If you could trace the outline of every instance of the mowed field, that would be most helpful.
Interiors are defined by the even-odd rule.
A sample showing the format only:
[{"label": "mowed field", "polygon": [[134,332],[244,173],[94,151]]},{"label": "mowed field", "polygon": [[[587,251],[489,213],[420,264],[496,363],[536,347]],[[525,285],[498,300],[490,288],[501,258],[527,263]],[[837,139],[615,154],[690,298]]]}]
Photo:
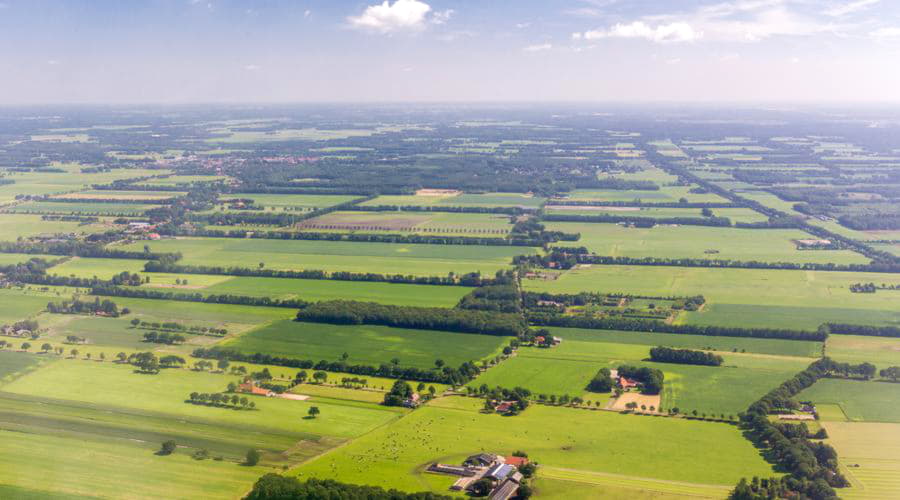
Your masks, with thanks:
[{"label": "mowed field", "polygon": [[[516,450],[525,450],[531,459],[540,463],[544,474],[565,478],[569,481],[590,483],[605,474],[615,474],[669,491],[692,487],[709,495],[705,485],[731,485],[744,475],[770,476],[773,472],[735,426],[667,418],[626,416],[609,412],[568,409],[535,405],[511,421],[508,417],[480,413],[480,400],[458,397],[442,398],[388,426],[366,435],[297,469],[299,477],[339,477],[348,482],[393,487],[409,491],[429,490],[444,493],[453,481],[453,477],[424,473],[424,468],[434,461],[457,463],[469,455],[480,452],[508,454]],[[664,463],[647,457],[666,457]],[[620,485],[636,487],[625,479]]]},{"label": "mowed field", "polygon": [[826,354],[837,361],[856,364],[864,362],[870,362],[881,368],[885,368],[889,366],[900,366],[900,338],[844,335],[839,335],[831,334],[826,341]]},{"label": "mowed field", "polygon": [[823,422],[823,426],[827,430],[829,437],[826,442],[834,447],[838,454],[842,470],[851,483],[851,487],[838,490],[839,497],[851,500],[877,500],[900,498],[900,424],[892,423],[838,422]]},{"label": "mowed field", "polygon": [[[658,226],[651,228],[624,227],[619,224],[551,222],[546,224],[548,230],[582,234],[576,245],[584,246],[598,255],[639,258],[643,257],[711,259],[749,261],[807,263],[865,264],[871,260],[862,255],[848,250],[835,250],[805,251],[797,250],[795,240],[814,238],[800,230],[770,229],[749,229],[691,226]],[[571,246],[572,242],[560,242],[560,246]]]},{"label": "mowed field", "polygon": [[900,311],[896,306],[896,297],[889,293],[859,294],[850,292],[849,288],[853,283],[872,282],[900,285],[900,276],[883,273],[824,272],[818,271],[696,268],[656,266],[604,266],[596,265],[563,272],[556,280],[523,280],[523,288],[530,291],[560,293],[576,293],[582,291],[637,294],[652,296],[681,296],[704,295],[707,303],[701,311],[684,313],[678,320],[688,323],[751,327],[767,327],[815,329],[824,322],[888,325],[900,323]]},{"label": "mowed field", "polygon": [[690,193],[690,186],[664,186],[657,190],[629,190],[595,189],[591,190],[579,189],[573,191],[565,198],[571,200],[594,201],[606,201],[625,202],[637,200],[647,203],[669,203],[678,202],[682,197],[691,203],[709,202],[722,203],[728,203],[726,199],[712,193]]},{"label": "mowed field", "polygon": [[247,333],[222,345],[250,353],[262,353],[301,359],[339,361],[344,353],[349,354],[348,363],[377,366],[390,363],[393,358],[399,360],[399,365],[426,369],[435,367],[435,360],[441,359],[449,366],[455,367],[466,361],[476,361],[498,352],[508,341],[507,337],[399,328],[371,325],[337,325],[291,321],[278,321]]},{"label": "mowed field", "polygon": [[447,206],[512,207],[537,208],[547,199],[539,197],[515,193],[491,193],[479,194],[463,193],[458,195],[444,196],[414,195],[386,195],[361,203],[365,206],[391,205],[404,206],[426,206],[430,205]]},{"label": "mowed field", "polygon": [[75,201],[69,202],[30,201],[7,208],[5,210],[12,213],[43,214],[51,214],[98,215],[107,215],[138,216],[151,209],[160,207],[161,205],[130,203],[94,203],[88,202],[80,203]]},{"label": "mowed field", "polygon": [[[254,267],[261,262],[268,268],[301,270],[308,269],[412,275],[446,275],[451,272],[458,273],[479,272],[492,275],[498,270],[509,266],[514,255],[534,253],[535,249],[526,247],[486,246],[371,243],[316,241],[209,238],[179,238],[150,242],[149,246],[153,252],[181,252],[184,257],[180,263],[187,265]],[[145,241],[115,248],[141,251]]]},{"label": "mowed field", "polygon": [[[876,381],[865,381],[838,379],[821,379],[809,388],[804,390],[797,396],[797,400],[811,401],[817,404],[834,405],[840,406],[845,417],[851,421],[879,422],[900,424],[900,383],[895,383]],[[843,421],[840,415],[835,413],[834,416],[823,416],[823,419]]]},{"label": "mowed field", "polygon": [[[623,364],[658,368],[665,373],[664,389],[661,395],[661,409],[678,408],[683,414],[693,411],[718,416],[735,415],[761,396],[812,362],[814,358],[729,352],[728,341],[720,337],[710,339],[700,337],[689,343],[683,341],[669,344],[662,339],[657,343],[617,343],[608,338],[593,338],[582,330],[554,329],[554,333],[563,337],[563,343],[551,349],[531,348],[520,348],[515,357],[492,368],[468,385],[476,387],[482,385],[507,387],[522,386],[538,394],[578,396],[591,401],[607,401],[609,394],[590,393],[586,389],[588,383],[601,367],[614,369]],[[653,345],[699,348],[716,344],[727,349],[720,353],[726,361],[721,367],[712,367],[648,362],[649,350]],[[645,335],[639,333],[621,332],[620,337]],[[669,335],[677,339],[689,336]]]}]

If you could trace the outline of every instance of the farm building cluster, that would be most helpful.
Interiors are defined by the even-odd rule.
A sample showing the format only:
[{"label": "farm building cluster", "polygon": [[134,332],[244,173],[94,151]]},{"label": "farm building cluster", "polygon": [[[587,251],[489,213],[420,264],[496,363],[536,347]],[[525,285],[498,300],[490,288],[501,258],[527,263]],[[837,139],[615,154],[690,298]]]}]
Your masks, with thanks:
[{"label": "farm building cluster", "polygon": [[[515,496],[524,479],[523,474],[518,470],[529,463],[527,458],[516,456],[503,456],[486,453],[481,453],[468,457],[461,466],[433,463],[428,467],[427,472],[459,476],[450,489],[456,491],[463,491],[486,496],[491,500],[507,500]],[[489,491],[475,491],[483,486],[489,487]]]}]

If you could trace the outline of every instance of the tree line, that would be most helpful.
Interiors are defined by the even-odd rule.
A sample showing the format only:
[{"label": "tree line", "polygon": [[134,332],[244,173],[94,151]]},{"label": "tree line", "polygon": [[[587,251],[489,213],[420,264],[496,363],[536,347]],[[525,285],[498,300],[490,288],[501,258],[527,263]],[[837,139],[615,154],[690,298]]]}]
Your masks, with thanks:
[{"label": "tree line", "polygon": [[677,349],[661,346],[650,348],[650,357],[651,361],[658,362],[696,365],[711,366],[720,366],[724,361],[722,356],[712,353],[697,350],[683,349]]},{"label": "tree line", "polygon": [[430,492],[408,493],[392,489],[388,490],[374,486],[363,486],[344,483],[329,479],[318,479],[312,478],[302,482],[295,477],[287,477],[272,473],[268,473],[258,480],[244,500],[289,500],[349,499],[384,500],[451,500],[451,497]]},{"label": "tree line", "polygon": [[454,213],[498,214],[511,215],[521,215],[527,213],[537,212],[537,208],[518,207],[518,206],[508,207],[466,206],[424,205],[361,205],[357,204],[343,209],[345,211],[384,212],[431,212]]},{"label": "tree line", "polygon": [[200,293],[176,293],[169,291],[154,290],[142,288],[121,287],[105,284],[97,284],[91,288],[90,295],[113,296],[148,299],[210,303],[273,307],[299,308],[306,306],[308,302],[298,299],[275,299],[268,297],[256,297],[228,294],[218,294],[204,295]]},{"label": "tree line", "polygon": [[699,226],[722,227],[731,227],[732,224],[730,219],[726,217],[672,217],[658,218],[612,214],[590,215],[548,214],[542,216],[542,220],[556,222],[597,223],[626,223],[633,224],[637,227],[652,227],[662,224],[693,225]]},{"label": "tree line", "polygon": [[301,321],[340,324],[372,324],[396,327],[506,336],[517,336],[527,330],[527,325],[521,315],[487,311],[388,305],[348,300],[333,300],[313,303],[304,306],[297,312],[296,320]]},{"label": "tree line", "polygon": [[345,373],[356,375],[373,376],[438,383],[453,385],[463,385],[480,373],[480,369],[471,362],[465,362],[457,368],[446,366],[429,370],[412,367],[402,367],[396,364],[382,364],[378,366],[366,365],[352,365],[344,361],[308,360],[279,356],[263,353],[247,353],[228,348],[214,346],[210,348],[197,348],[192,352],[192,356],[198,358],[245,362],[254,364],[284,366],[285,367]]},{"label": "tree line", "polygon": [[822,328],[828,332],[834,334],[840,334],[883,337],[900,337],[900,327],[894,326],[884,326],[862,325],[834,323],[825,323]]}]

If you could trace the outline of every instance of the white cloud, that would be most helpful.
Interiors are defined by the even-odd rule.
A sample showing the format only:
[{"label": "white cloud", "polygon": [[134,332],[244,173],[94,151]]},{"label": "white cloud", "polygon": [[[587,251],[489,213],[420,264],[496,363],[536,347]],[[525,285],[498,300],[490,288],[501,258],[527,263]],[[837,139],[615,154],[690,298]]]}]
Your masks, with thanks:
[{"label": "white cloud", "polygon": [[527,28],[531,26],[531,23],[529,22],[523,22],[521,23],[514,24],[517,29],[523,29]]},{"label": "white cloud", "polygon": [[793,57],[788,60],[793,64],[797,64],[800,62],[800,58],[796,57]]},{"label": "white cloud", "polygon": [[870,6],[880,2],[880,0],[856,0],[851,2],[835,6],[823,12],[827,15],[834,17],[840,17],[866,9]]},{"label": "white cloud", "polygon": [[389,0],[384,0],[383,4],[369,5],[361,15],[348,17],[348,21],[352,27],[365,30],[378,32],[384,34],[405,30],[417,31],[425,28],[427,15],[432,9],[428,4],[417,0],[395,0],[392,5]]},{"label": "white cloud", "polygon": [[896,39],[900,39],[900,27],[883,27],[875,30],[869,33],[870,37],[881,40]]},{"label": "white cloud", "polygon": [[308,9],[304,11],[304,17],[307,18],[312,14],[312,11],[309,9]]},{"label": "white cloud", "polygon": [[718,57],[719,62],[728,62],[740,60],[741,58],[740,54],[736,53],[726,53],[728,54],[723,54]]},{"label": "white cloud", "polygon": [[683,42],[693,41],[702,38],[703,33],[695,30],[689,24],[682,22],[675,22],[651,26],[641,21],[637,21],[627,24],[619,23],[606,30],[593,30],[582,33],[573,33],[572,38],[576,40],[594,40],[606,38],[640,38],[658,43]]},{"label": "white cloud", "polygon": [[448,9],[443,11],[436,11],[432,16],[430,20],[431,24],[441,25],[445,24],[451,17],[456,12],[452,9]]},{"label": "white cloud", "polygon": [[47,63],[49,65],[54,66],[59,64],[59,61],[54,59],[50,59],[52,60],[48,60]]},{"label": "white cloud", "polygon": [[523,48],[524,51],[529,52],[536,52],[548,50],[552,49],[552,44],[548,43],[542,44],[536,44],[527,46]]},{"label": "white cloud", "polygon": [[247,71],[256,71],[260,69],[260,66],[253,64],[247,64],[249,65],[245,65],[244,68]]},{"label": "white cloud", "polygon": [[664,62],[668,65],[675,65],[680,63],[681,62],[681,58],[672,58],[667,60]]}]

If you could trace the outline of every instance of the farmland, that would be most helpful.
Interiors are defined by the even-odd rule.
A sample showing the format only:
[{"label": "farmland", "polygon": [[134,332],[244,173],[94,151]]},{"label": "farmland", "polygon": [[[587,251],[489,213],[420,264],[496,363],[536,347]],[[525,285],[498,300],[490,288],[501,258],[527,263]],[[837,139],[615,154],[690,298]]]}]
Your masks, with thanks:
[{"label": "farmland", "polygon": [[[390,274],[445,275],[451,272],[459,273],[478,272],[491,274],[508,265],[513,256],[531,252],[527,247],[499,247],[413,244],[367,243],[319,241],[248,240],[220,238],[185,238],[150,242],[150,250],[156,252],[169,252],[180,251],[184,256],[183,263],[187,265],[232,266],[254,266],[261,261],[267,268],[300,270],[307,269],[334,271],[369,272]],[[121,248],[129,250],[142,250],[143,244],[135,243]]]},{"label": "farmland", "polygon": [[900,385],[895,383],[847,380],[840,380],[827,379],[821,380],[811,387],[801,393],[799,397],[818,403],[834,405],[839,405],[848,419],[854,422],[864,421],[871,422],[900,423]]},{"label": "farmland", "polygon": [[244,334],[224,345],[249,353],[257,352],[300,359],[339,361],[344,353],[348,354],[347,362],[376,366],[389,363],[393,359],[397,359],[400,366],[409,366],[426,369],[433,368],[437,358],[443,359],[449,366],[456,366],[466,361],[475,361],[493,354],[505,344],[503,337],[397,328],[369,325],[334,325],[307,323],[292,321],[280,321]]},{"label": "farmland", "polygon": [[846,465],[841,470],[848,476],[852,487],[841,493],[843,497],[854,500],[870,500],[896,497],[900,492],[900,462],[898,458],[900,450],[900,424],[851,422],[828,422],[823,425],[829,434],[828,444],[833,445]]},{"label": "farmland", "polygon": [[402,232],[436,234],[450,234],[492,237],[503,236],[512,228],[509,216],[490,214],[461,214],[433,212],[429,213],[415,212],[332,212],[303,222],[298,226],[304,230],[317,231],[388,232]]}]

